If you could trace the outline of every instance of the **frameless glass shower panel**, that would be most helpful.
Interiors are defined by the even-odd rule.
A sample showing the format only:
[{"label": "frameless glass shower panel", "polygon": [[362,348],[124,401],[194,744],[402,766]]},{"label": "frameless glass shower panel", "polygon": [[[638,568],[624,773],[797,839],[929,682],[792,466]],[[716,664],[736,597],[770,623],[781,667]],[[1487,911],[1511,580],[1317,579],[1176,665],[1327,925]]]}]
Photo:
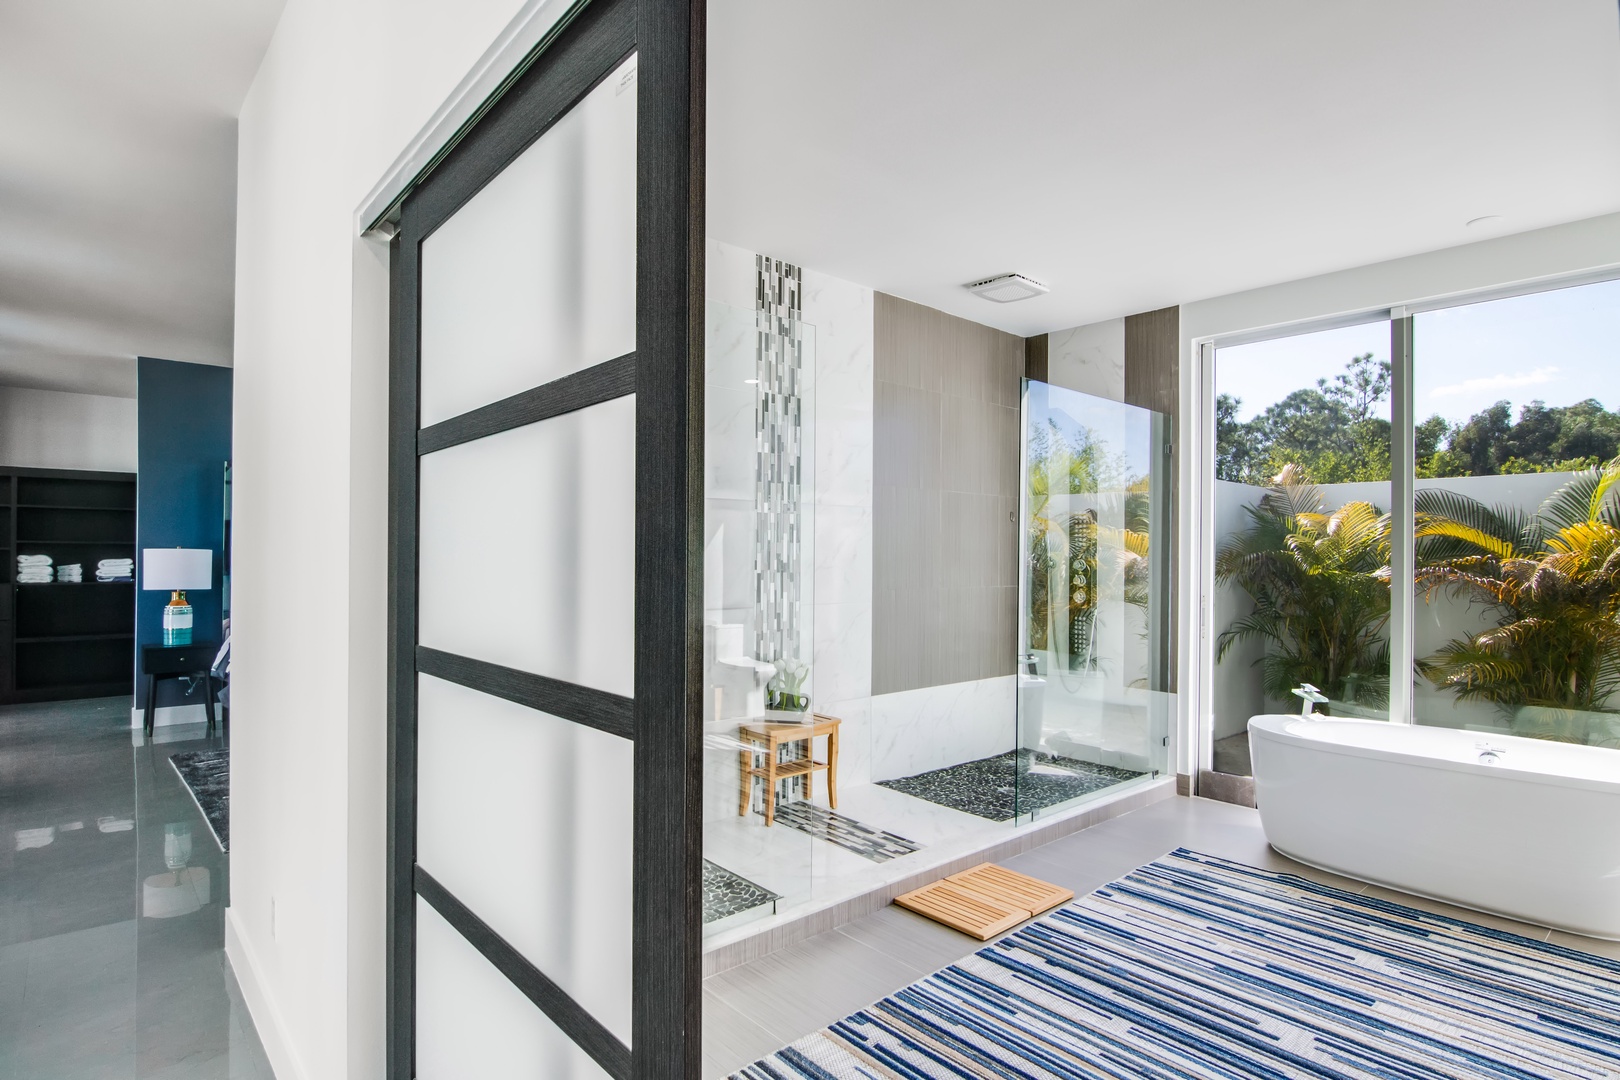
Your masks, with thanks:
[{"label": "frameless glass shower panel", "polygon": [[1017,797],[1020,817],[1037,816],[1123,784],[1162,774],[1171,712],[1170,567],[1169,443],[1165,418],[1147,410],[1031,380],[1024,381],[1021,500],[1020,652],[1017,681],[1018,742]]},{"label": "frameless glass shower panel", "polygon": [[[802,829],[802,810],[831,804],[828,772],[804,767],[807,761],[828,761],[830,737],[792,738],[812,725],[817,703],[814,639],[815,411],[816,332],[777,294],[782,279],[769,267],[760,270],[760,304],[752,310],[712,301],[707,306],[704,617],[705,797],[705,934],[724,935],[809,896],[818,870],[816,838]],[[784,775],[771,786],[764,774],[774,771]]]}]

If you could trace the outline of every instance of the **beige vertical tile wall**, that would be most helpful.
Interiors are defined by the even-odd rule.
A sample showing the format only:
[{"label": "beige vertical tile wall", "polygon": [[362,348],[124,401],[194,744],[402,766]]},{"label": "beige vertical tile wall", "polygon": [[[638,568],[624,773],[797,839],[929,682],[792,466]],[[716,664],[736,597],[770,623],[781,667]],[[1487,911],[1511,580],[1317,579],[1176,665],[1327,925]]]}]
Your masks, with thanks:
[{"label": "beige vertical tile wall", "polygon": [[1012,674],[1016,648],[1017,560],[1016,556],[1020,381],[1026,359],[1022,338],[879,292],[874,301],[874,433],[872,694],[882,694]]}]

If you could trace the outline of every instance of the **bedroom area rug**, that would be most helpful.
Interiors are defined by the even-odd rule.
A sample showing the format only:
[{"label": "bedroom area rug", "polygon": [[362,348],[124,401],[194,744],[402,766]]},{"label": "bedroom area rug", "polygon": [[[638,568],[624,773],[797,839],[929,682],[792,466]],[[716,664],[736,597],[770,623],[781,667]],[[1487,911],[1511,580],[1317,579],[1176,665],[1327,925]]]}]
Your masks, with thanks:
[{"label": "bedroom area rug", "polygon": [[1620,962],[1180,848],[821,1031],[733,1074],[737,1080],[1073,1080],[1095,1078],[1474,1080],[1566,1080],[1620,1077]]}]

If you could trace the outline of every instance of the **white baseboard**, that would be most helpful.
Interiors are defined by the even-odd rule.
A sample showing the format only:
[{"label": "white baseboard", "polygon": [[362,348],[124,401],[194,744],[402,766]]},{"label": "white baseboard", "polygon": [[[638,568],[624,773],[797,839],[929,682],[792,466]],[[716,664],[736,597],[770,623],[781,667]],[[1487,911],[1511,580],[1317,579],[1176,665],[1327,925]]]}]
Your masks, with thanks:
[{"label": "white baseboard", "polygon": [[295,1052],[284,1020],[265,988],[265,984],[251,944],[239,926],[237,910],[229,906],[225,912],[225,954],[240,987],[249,1013],[277,1080],[308,1080],[309,1074]]},{"label": "white baseboard", "polygon": [[[206,707],[201,702],[182,705],[157,707],[154,711],[154,728],[187,724],[207,724]],[[131,709],[131,727],[137,729],[144,728],[144,709],[136,707]],[[216,720],[218,716],[220,707],[216,705]]]}]

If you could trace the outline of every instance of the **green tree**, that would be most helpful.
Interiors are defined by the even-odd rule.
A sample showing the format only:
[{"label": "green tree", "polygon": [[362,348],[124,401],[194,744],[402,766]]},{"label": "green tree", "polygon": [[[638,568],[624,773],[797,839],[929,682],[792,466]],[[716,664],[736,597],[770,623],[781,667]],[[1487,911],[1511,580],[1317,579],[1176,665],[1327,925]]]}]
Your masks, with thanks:
[{"label": "green tree", "polygon": [[1262,486],[1288,465],[1296,465],[1304,478],[1317,484],[1389,479],[1390,424],[1377,407],[1390,395],[1390,365],[1369,353],[1351,358],[1343,372],[1330,379],[1318,379],[1316,387],[1296,390],[1246,422],[1235,419],[1241,401],[1224,394],[1216,402],[1217,477]]},{"label": "green tree", "polygon": [[1433,477],[1441,474],[1435,471],[1445,450],[1444,445],[1449,438],[1452,430],[1450,423],[1438,415],[1434,415],[1414,426],[1415,460],[1415,474],[1419,477]]},{"label": "green tree", "polygon": [[1594,467],[1620,453],[1620,415],[1609,411],[1594,398],[1570,405],[1549,407],[1537,399],[1522,407],[1517,421],[1513,420],[1511,403],[1498,401],[1452,430],[1446,447],[1424,460],[1420,453],[1420,476],[1472,476],[1554,471],[1572,471]]}]

